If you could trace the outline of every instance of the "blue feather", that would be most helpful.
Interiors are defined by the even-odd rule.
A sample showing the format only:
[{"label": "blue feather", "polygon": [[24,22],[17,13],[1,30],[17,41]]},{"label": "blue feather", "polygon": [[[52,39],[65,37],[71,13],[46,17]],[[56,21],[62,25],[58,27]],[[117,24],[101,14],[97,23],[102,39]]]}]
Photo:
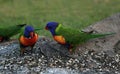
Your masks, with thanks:
[{"label": "blue feather", "polygon": [[56,35],[55,30],[59,23],[55,22],[48,22],[46,27],[48,28],[53,36]]},{"label": "blue feather", "polygon": [[28,38],[30,37],[30,32],[34,32],[34,28],[33,27],[28,25],[27,27],[26,25],[24,32],[24,36]]}]

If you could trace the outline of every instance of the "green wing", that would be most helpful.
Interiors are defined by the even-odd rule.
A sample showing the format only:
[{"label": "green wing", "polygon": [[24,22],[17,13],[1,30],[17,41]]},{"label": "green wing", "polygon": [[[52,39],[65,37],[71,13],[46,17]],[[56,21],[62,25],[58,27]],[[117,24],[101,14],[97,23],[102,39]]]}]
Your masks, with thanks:
[{"label": "green wing", "polygon": [[56,33],[57,35],[61,35],[65,38],[66,42],[68,42],[74,46],[77,46],[75,45],[83,43],[91,39],[95,38],[104,37],[104,36],[113,34],[115,33],[101,34],[91,34],[87,33],[77,30],[71,28],[67,28],[60,26],[56,29]]},{"label": "green wing", "polygon": [[4,28],[0,28],[0,36],[7,37],[9,38],[10,37],[19,33],[20,33],[21,30],[24,25],[16,25],[12,26],[8,26]]},{"label": "green wing", "polygon": [[[78,44],[83,42],[85,38],[84,38],[84,35],[83,35],[84,33],[83,34],[79,32],[78,30],[75,30],[70,28],[64,28],[64,27],[62,27],[62,26],[59,28],[59,30],[56,30],[56,33],[57,35],[62,35],[65,38],[66,42],[69,42],[70,44],[74,44],[75,45],[75,44]],[[82,35],[81,34],[82,34]]]}]

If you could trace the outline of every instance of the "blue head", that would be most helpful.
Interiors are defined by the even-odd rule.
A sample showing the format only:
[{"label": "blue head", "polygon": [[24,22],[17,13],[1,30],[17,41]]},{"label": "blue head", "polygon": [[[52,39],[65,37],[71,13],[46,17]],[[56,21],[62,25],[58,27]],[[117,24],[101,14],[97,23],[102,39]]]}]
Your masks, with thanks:
[{"label": "blue head", "polygon": [[26,26],[24,32],[24,36],[28,38],[32,38],[34,35],[34,28],[31,26]]},{"label": "blue head", "polygon": [[49,30],[52,34],[53,36],[56,35],[55,31],[57,27],[59,24],[60,23],[54,22],[48,22],[45,28],[47,29],[45,30]]}]

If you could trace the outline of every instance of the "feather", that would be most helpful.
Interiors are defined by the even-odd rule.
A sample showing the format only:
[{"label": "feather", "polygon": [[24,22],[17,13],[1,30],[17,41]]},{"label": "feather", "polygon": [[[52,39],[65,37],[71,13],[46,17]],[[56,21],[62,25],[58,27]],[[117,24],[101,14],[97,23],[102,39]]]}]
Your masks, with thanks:
[{"label": "feather", "polygon": [[2,26],[0,29],[0,36],[4,38],[4,39],[8,39],[13,36],[19,33],[20,33],[21,29],[27,24],[19,24],[21,25],[8,26],[3,28]]}]

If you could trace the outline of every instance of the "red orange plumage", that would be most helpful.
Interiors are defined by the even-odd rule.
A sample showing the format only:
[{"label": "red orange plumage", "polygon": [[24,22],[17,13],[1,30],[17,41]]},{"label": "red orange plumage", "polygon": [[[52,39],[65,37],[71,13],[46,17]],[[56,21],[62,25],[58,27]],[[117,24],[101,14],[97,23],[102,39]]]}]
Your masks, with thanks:
[{"label": "red orange plumage", "polygon": [[35,44],[38,38],[38,35],[36,33],[35,36],[32,38],[27,38],[23,36],[20,37],[20,43],[24,45],[25,46],[31,46]]},{"label": "red orange plumage", "polygon": [[19,39],[20,45],[20,49],[21,47],[20,51],[20,55],[23,55],[25,51],[25,47],[26,47],[30,46],[31,48],[31,53],[33,50],[33,48],[38,39],[38,34],[34,32],[34,28],[31,26],[26,26],[24,31],[23,35],[21,35]]},{"label": "red orange plumage", "polygon": [[63,36],[55,36],[57,35],[53,36],[54,40],[61,44],[66,44],[66,42]]}]

